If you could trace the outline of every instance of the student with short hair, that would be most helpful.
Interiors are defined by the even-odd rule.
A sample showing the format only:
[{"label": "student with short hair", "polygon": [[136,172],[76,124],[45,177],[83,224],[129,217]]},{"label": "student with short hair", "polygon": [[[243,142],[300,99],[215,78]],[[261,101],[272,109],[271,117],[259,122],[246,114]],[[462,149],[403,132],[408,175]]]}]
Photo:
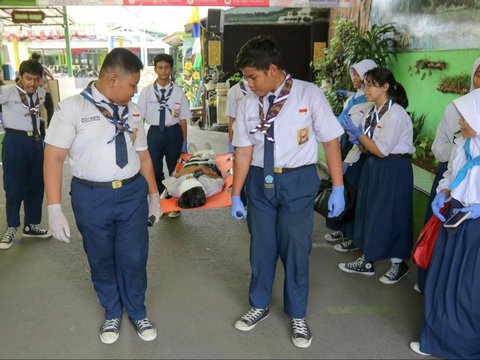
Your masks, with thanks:
[{"label": "student with short hair", "polygon": [[136,91],[143,65],[137,56],[127,49],[116,48],[107,54],[101,68],[98,80],[88,84],[81,94],[66,98],[58,104],[46,137],[45,164],[45,185],[48,204],[49,224],[55,238],[66,242],[70,241],[70,228],[61,207],[62,178],[64,160],[69,155],[72,169],[71,202],[77,226],[82,236],[83,244],[91,270],[91,278],[99,300],[105,311],[104,320],[99,332],[101,343],[112,344],[118,340],[124,307],[141,340],[152,341],[157,337],[157,330],[146,314],[145,297],[147,286],[147,273],[146,269],[149,239],[147,225],[150,218],[154,217],[156,223],[161,216],[160,199],[147,146],[144,124],[138,106],[130,100]]},{"label": "student with short hair", "polygon": [[[145,122],[150,125],[147,136],[148,148],[152,159],[158,190],[162,193],[164,189],[162,182],[165,178],[163,167],[164,158],[167,165],[168,175],[171,175],[174,171],[177,161],[182,153],[187,153],[187,124],[186,120],[191,117],[189,103],[181,87],[171,80],[171,75],[173,71],[173,56],[166,54],[158,54],[154,60],[154,66],[157,78],[153,84],[148,85],[142,89],[138,99],[138,105]],[[170,212],[168,217],[178,217],[181,212]]]},{"label": "student with short hair", "polygon": [[6,198],[7,229],[0,241],[0,249],[9,249],[17,237],[17,229],[20,225],[20,209],[23,201],[24,211],[24,218],[23,237],[49,238],[51,234],[47,229],[43,229],[38,226],[41,222],[44,191],[43,168],[44,152],[40,129],[39,107],[45,101],[45,91],[39,87],[43,72],[43,66],[35,60],[31,59],[22,62],[19,69],[19,77],[17,83],[0,87],[0,104],[3,110],[3,125],[5,129],[5,134],[2,145],[3,182]]},{"label": "student with short hair", "polygon": [[[291,338],[295,347],[306,348],[311,345],[312,336],[306,320],[309,284],[309,255],[312,248],[313,218],[313,201],[320,184],[317,172],[318,141],[323,145],[333,184],[333,190],[329,202],[329,216],[338,216],[345,206],[340,150],[338,139],[343,132],[322,91],[314,84],[292,78],[284,68],[280,48],[271,38],[259,36],[248,41],[237,54],[236,65],[242,72],[251,91],[240,101],[234,126],[233,144],[236,148],[232,197],[231,216],[238,220],[247,218],[250,235],[250,263],[252,271],[249,292],[250,309],[236,321],[235,328],[241,331],[250,331],[261,321],[268,318],[277,263],[280,257],[285,273],[283,310],[291,320]],[[244,184],[248,202],[248,215],[239,195]]]}]

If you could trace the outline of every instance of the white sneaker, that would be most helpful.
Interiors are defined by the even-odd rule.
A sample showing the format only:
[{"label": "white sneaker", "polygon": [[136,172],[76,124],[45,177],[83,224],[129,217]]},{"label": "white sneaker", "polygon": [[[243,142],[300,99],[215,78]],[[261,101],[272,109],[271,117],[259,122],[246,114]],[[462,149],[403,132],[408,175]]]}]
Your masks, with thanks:
[{"label": "white sneaker", "polygon": [[312,340],[312,336],[306,321],[304,318],[297,319],[293,318],[291,320],[291,336],[293,344],[297,347],[302,348],[306,348],[310,347]]},{"label": "white sneaker", "polygon": [[137,331],[138,336],[143,340],[146,341],[152,341],[156,339],[157,335],[157,331],[154,325],[148,318],[146,318],[139,320],[135,320],[131,319],[131,320],[135,327]]},{"label": "white sneaker", "polygon": [[168,215],[170,218],[178,218],[180,215],[180,211],[172,211],[174,212],[169,212]]},{"label": "white sneaker", "polygon": [[253,329],[259,322],[265,319],[269,316],[269,309],[254,308],[252,307],[249,311],[240,317],[236,322],[234,326],[237,329],[241,331],[249,331]]},{"label": "white sneaker", "polygon": [[5,250],[10,248],[13,244],[13,239],[14,241],[17,237],[17,229],[14,227],[8,227],[6,232],[2,238],[0,240],[0,249],[1,249]]},{"label": "white sneaker", "polygon": [[120,318],[112,318],[114,319],[105,320],[105,321],[100,329],[99,334],[101,342],[105,344],[112,344],[116,342],[118,340],[119,336],[119,332],[120,328],[121,320]]},{"label": "white sneaker", "polygon": [[411,350],[420,355],[425,356],[430,356],[430,354],[422,352],[420,349],[420,343],[418,342],[410,342],[409,346]]},{"label": "white sneaker", "polygon": [[418,282],[416,282],[413,287],[413,289],[417,292],[421,294],[423,293],[419,286]]}]

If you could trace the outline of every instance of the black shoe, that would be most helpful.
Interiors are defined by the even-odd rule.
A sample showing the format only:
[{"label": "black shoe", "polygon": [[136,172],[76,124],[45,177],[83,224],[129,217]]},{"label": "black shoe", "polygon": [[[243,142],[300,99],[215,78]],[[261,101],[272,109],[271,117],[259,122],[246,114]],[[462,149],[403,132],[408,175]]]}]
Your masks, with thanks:
[{"label": "black shoe", "polygon": [[392,263],[391,267],[389,269],[384,275],[379,278],[379,281],[385,284],[395,284],[403,278],[408,273],[409,269],[407,265],[403,260],[401,263]]},{"label": "black shoe", "polygon": [[373,263],[365,260],[363,254],[362,257],[361,257],[354,261],[349,263],[342,263],[338,264],[339,268],[343,271],[349,273],[356,273],[364,275],[371,276],[375,274]]},{"label": "black shoe", "polygon": [[292,318],[291,321],[292,341],[296,347],[304,348],[308,348],[311,344],[312,340],[312,336],[306,321],[305,318],[296,319]]},{"label": "black shoe", "polygon": [[324,235],[325,240],[329,242],[336,242],[340,240],[346,240],[347,238],[345,234],[341,231],[335,231]]},{"label": "black shoe", "polygon": [[242,315],[240,319],[235,322],[235,328],[242,331],[248,331],[253,329],[256,325],[256,324],[265,319],[269,316],[269,309],[251,308],[248,312]]},{"label": "black shoe", "polygon": [[341,252],[347,252],[359,250],[359,249],[353,242],[353,240],[349,240],[343,242],[335,245],[334,248],[336,251]]},{"label": "black shoe", "polygon": [[2,250],[9,249],[13,244],[13,240],[15,240],[17,236],[17,229],[14,227],[8,227],[6,232],[2,238],[0,240],[0,249],[4,249]]},{"label": "black shoe", "polygon": [[23,233],[23,237],[29,237],[44,238],[48,238],[52,236],[51,232],[47,229],[43,229],[34,224],[27,224],[24,226]]},{"label": "black shoe", "polygon": [[137,331],[138,336],[143,340],[146,341],[152,341],[156,339],[157,335],[157,331],[154,325],[148,318],[145,318],[140,320],[136,320],[130,319],[134,325]]},{"label": "black shoe", "polygon": [[101,342],[105,344],[112,344],[116,342],[119,336],[119,332],[120,328],[121,320],[120,318],[112,318],[114,319],[105,320],[105,321],[100,329],[99,334]]}]

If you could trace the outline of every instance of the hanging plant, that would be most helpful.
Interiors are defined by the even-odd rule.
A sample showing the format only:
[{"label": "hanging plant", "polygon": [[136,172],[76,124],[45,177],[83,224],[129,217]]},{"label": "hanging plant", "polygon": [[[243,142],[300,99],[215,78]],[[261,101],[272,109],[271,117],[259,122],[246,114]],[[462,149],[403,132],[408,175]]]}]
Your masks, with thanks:
[{"label": "hanging plant", "polygon": [[441,71],[445,69],[447,64],[443,61],[434,61],[427,59],[419,59],[421,60],[417,60],[414,66],[410,66],[409,69],[410,72],[414,72],[416,74],[420,74],[422,70],[424,70],[422,75],[421,80],[425,79],[426,75],[431,76],[432,74],[432,69],[441,70]]},{"label": "hanging plant", "polygon": [[454,93],[462,95],[469,93],[469,86],[470,76],[467,74],[462,74],[459,75],[446,76],[442,78],[437,89],[439,91],[443,93]]}]

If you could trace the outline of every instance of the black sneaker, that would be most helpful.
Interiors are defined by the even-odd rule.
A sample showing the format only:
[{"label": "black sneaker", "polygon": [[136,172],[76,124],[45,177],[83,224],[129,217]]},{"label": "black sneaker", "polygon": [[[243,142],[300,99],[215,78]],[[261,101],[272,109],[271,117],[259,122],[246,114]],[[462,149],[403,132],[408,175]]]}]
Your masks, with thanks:
[{"label": "black sneaker", "polygon": [[291,321],[292,340],[294,345],[301,348],[308,348],[311,344],[312,340],[312,336],[306,321],[305,318],[296,319],[292,318]]},{"label": "black sneaker", "polygon": [[371,276],[375,274],[373,263],[365,260],[363,254],[362,257],[361,257],[354,261],[349,263],[342,263],[338,264],[339,268],[343,271],[349,273],[356,273],[364,275]]},{"label": "black sneaker", "polygon": [[348,240],[334,246],[334,249],[339,252],[347,252],[359,250],[359,248],[354,245],[353,240]]},{"label": "black sneaker", "polygon": [[384,275],[379,278],[379,281],[385,284],[395,284],[403,278],[408,273],[409,269],[407,265],[403,260],[401,263],[392,263],[391,267],[389,269]]},{"label": "black sneaker", "polygon": [[143,340],[146,341],[152,341],[156,339],[157,335],[157,331],[153,323],[147,318],[145,318],[140,320],[136,320],[130,319],[134,325],[137,331],[138,336]]},{"label": "black sneaker", "polygon": [[269,309],[251,308],[248,312],[242,315],[240,319],[236,321],[235,325],[234,325],[236,329],[243,331],[249,331],[253,329],[256,325],[256,324],[265,319],[269,316]]},{"label": "black sneaker", "polygon": [[116,342],[119,336],[119,332],[120,328],[121,320],[120,318],[112,318],[114,319],[105,320],[105,321],[100,329],[99,334],[101,342],[105,344],[112,344]]},{"label": "black sneaker", "polygon": [[23,237],[29,237],[44,238],[48,238],[52,236],[51,232],[47,229],[43,229],[34,224],[27,224],[24,226],[23,233]]},{"label": "black sneaker", "polygon": [[344,240],[347,239],[346,235],[341,231],[334,231],[334,232],[327,234],[324,237],[326,241],[331,242],[336,242],[340,240]]},{"label": "black sneaker", "polygon": [[9,249],[13,244],[13,240],[15,240],[17,236],[17,229],[14,227],[8,227],[6,232],[4,235],[0,240],[0,249]]}]

